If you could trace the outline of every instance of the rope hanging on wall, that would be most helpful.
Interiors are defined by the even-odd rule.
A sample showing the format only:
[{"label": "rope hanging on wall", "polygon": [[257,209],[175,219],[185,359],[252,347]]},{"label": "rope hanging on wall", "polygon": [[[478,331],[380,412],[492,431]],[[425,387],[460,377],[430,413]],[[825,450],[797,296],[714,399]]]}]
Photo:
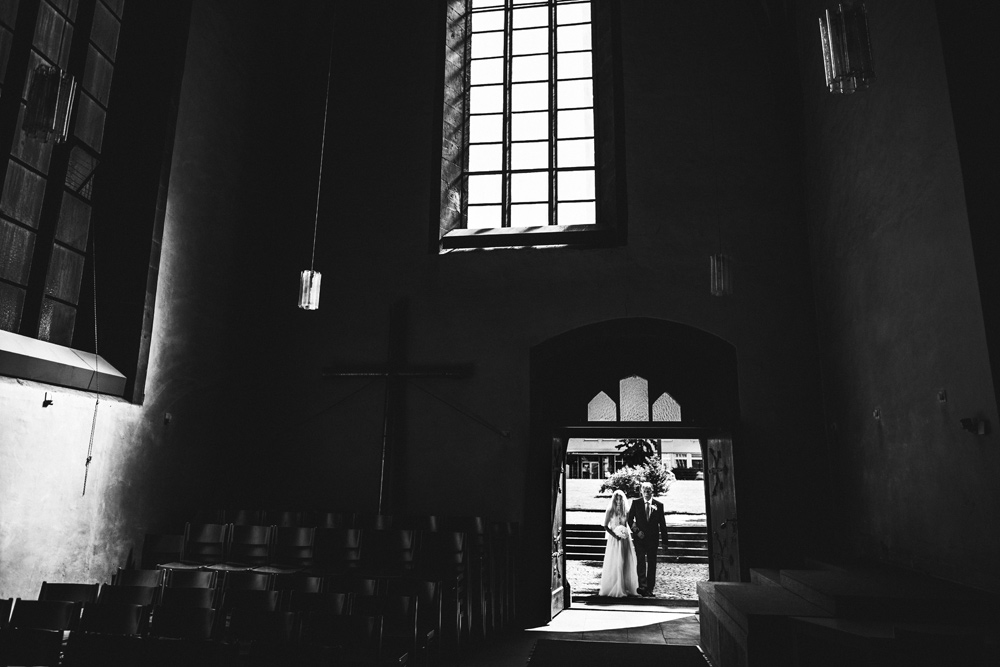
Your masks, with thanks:
[{"label": "rope hanging on wall", "polygon": [[93,225],[91,231],[91,251],[92,265],[94,337],[94,349],[95,361],[94,378],[95,402],[85,467],[82,496],[86,494],[89,469],[93,456],[93,450],[99,404],[99,361],[97,307],[97,291],[96,282],[97,278],[96,265],[96,225]]}]

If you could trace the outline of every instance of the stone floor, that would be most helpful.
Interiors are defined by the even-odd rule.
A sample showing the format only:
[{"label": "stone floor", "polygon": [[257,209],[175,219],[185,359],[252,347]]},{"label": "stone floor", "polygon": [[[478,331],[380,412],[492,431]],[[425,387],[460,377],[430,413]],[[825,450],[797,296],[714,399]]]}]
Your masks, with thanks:
[{"label": "stone floor", "polygon": [[658,644],[697,645],[701,636],[697,606],[680,604],[664,600],[646,599],[628,602],[593,599],[574,603],[572,607],[562,612],[546,625],[508,633],[503,637],[472,648],[462,654],[446,658],[438,663],[444,667],[508,667],[526,665],[535,641],[540,638],[583,641]]}]

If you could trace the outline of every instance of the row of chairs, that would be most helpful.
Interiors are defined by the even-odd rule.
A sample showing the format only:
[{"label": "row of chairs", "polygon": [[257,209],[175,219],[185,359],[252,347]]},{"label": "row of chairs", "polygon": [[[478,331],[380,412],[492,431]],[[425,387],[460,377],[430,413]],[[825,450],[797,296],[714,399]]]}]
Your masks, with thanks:
[{"label": "row of chairs", "polygon": [[239,607],[229,610],[116,603],[18,599],[0,601],[0,665],[34,665],[78,667],[94,665],[218,665],[249,666],[253,665],[376,664],[405,665],[420,647],[417,627],[419,600],[407,596],[360,598],[345,595],[338,603],[298,612]]},{"label": "row of chairs", "polygon": [[271,525],[288,527],[349,528],[376,529],[399,528],[419,530],[449,530],[466,531],[474,528],[475,524],[484,522],[481,517],[458,516],[362,513],[356,512],[317,510],[204,509],[193,512],[191,523],[228,523],[236,525]]}]

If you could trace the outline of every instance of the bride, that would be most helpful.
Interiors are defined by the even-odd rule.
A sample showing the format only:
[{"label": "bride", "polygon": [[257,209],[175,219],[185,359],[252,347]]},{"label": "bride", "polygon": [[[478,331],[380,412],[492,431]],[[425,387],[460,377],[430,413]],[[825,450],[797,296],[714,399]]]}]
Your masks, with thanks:
[{"label": "bride", "polygon": [[600,585],[599,595],[615,597],[633,596],[637,595],[638,581],[635,552],[627,522],[627,511],[625,505],[625,494],[620,490],[616,490],[613,494],[604,518],[604,528],[608,533]]}]

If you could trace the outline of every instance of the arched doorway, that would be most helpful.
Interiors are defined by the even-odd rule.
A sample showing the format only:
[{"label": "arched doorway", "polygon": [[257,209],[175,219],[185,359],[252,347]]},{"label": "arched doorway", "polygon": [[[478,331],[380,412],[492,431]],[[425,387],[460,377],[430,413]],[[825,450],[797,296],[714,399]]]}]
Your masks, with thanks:
[{"label": "arched doorway", "polygon": [[[530,618],[542,623],[558,611],[561,603],[568,603],[567,591],[560,591],[565,571],[559,572],[561,527],[558,522],[568,432],[595,433],[602,428],[588,421],[586,406],[602,388],[616,384],[621,378],[637,375],[647,379],[651,397],[666,392],[684,407],[683,419],[668,426],[634,422],[617,422],[614,433],[635,433],[644,438],[653,427],[661,434],[666,427],[674,437],[695,437],[716,450],[703,452],[707,466],[712,466],[712,457],[724,456],[739,421],[735,347],[716,336],[685,324],[649,318],[629,318],[592,324],[561,334],[534,347],[531,352],[531,449],[528,455],[527,506],[543,510],[526,512],[524,524],[524,602]],[[730,491],[732,466],[722,461],[714,470],[727,476]],[[735,530],[734,516],[712,517],[708,520],[723,524],[729,518],[728,530]],[[740,579],[740,573],[728,571],[726,577]],[[717,539],[729,540],[727,533]]]}]

